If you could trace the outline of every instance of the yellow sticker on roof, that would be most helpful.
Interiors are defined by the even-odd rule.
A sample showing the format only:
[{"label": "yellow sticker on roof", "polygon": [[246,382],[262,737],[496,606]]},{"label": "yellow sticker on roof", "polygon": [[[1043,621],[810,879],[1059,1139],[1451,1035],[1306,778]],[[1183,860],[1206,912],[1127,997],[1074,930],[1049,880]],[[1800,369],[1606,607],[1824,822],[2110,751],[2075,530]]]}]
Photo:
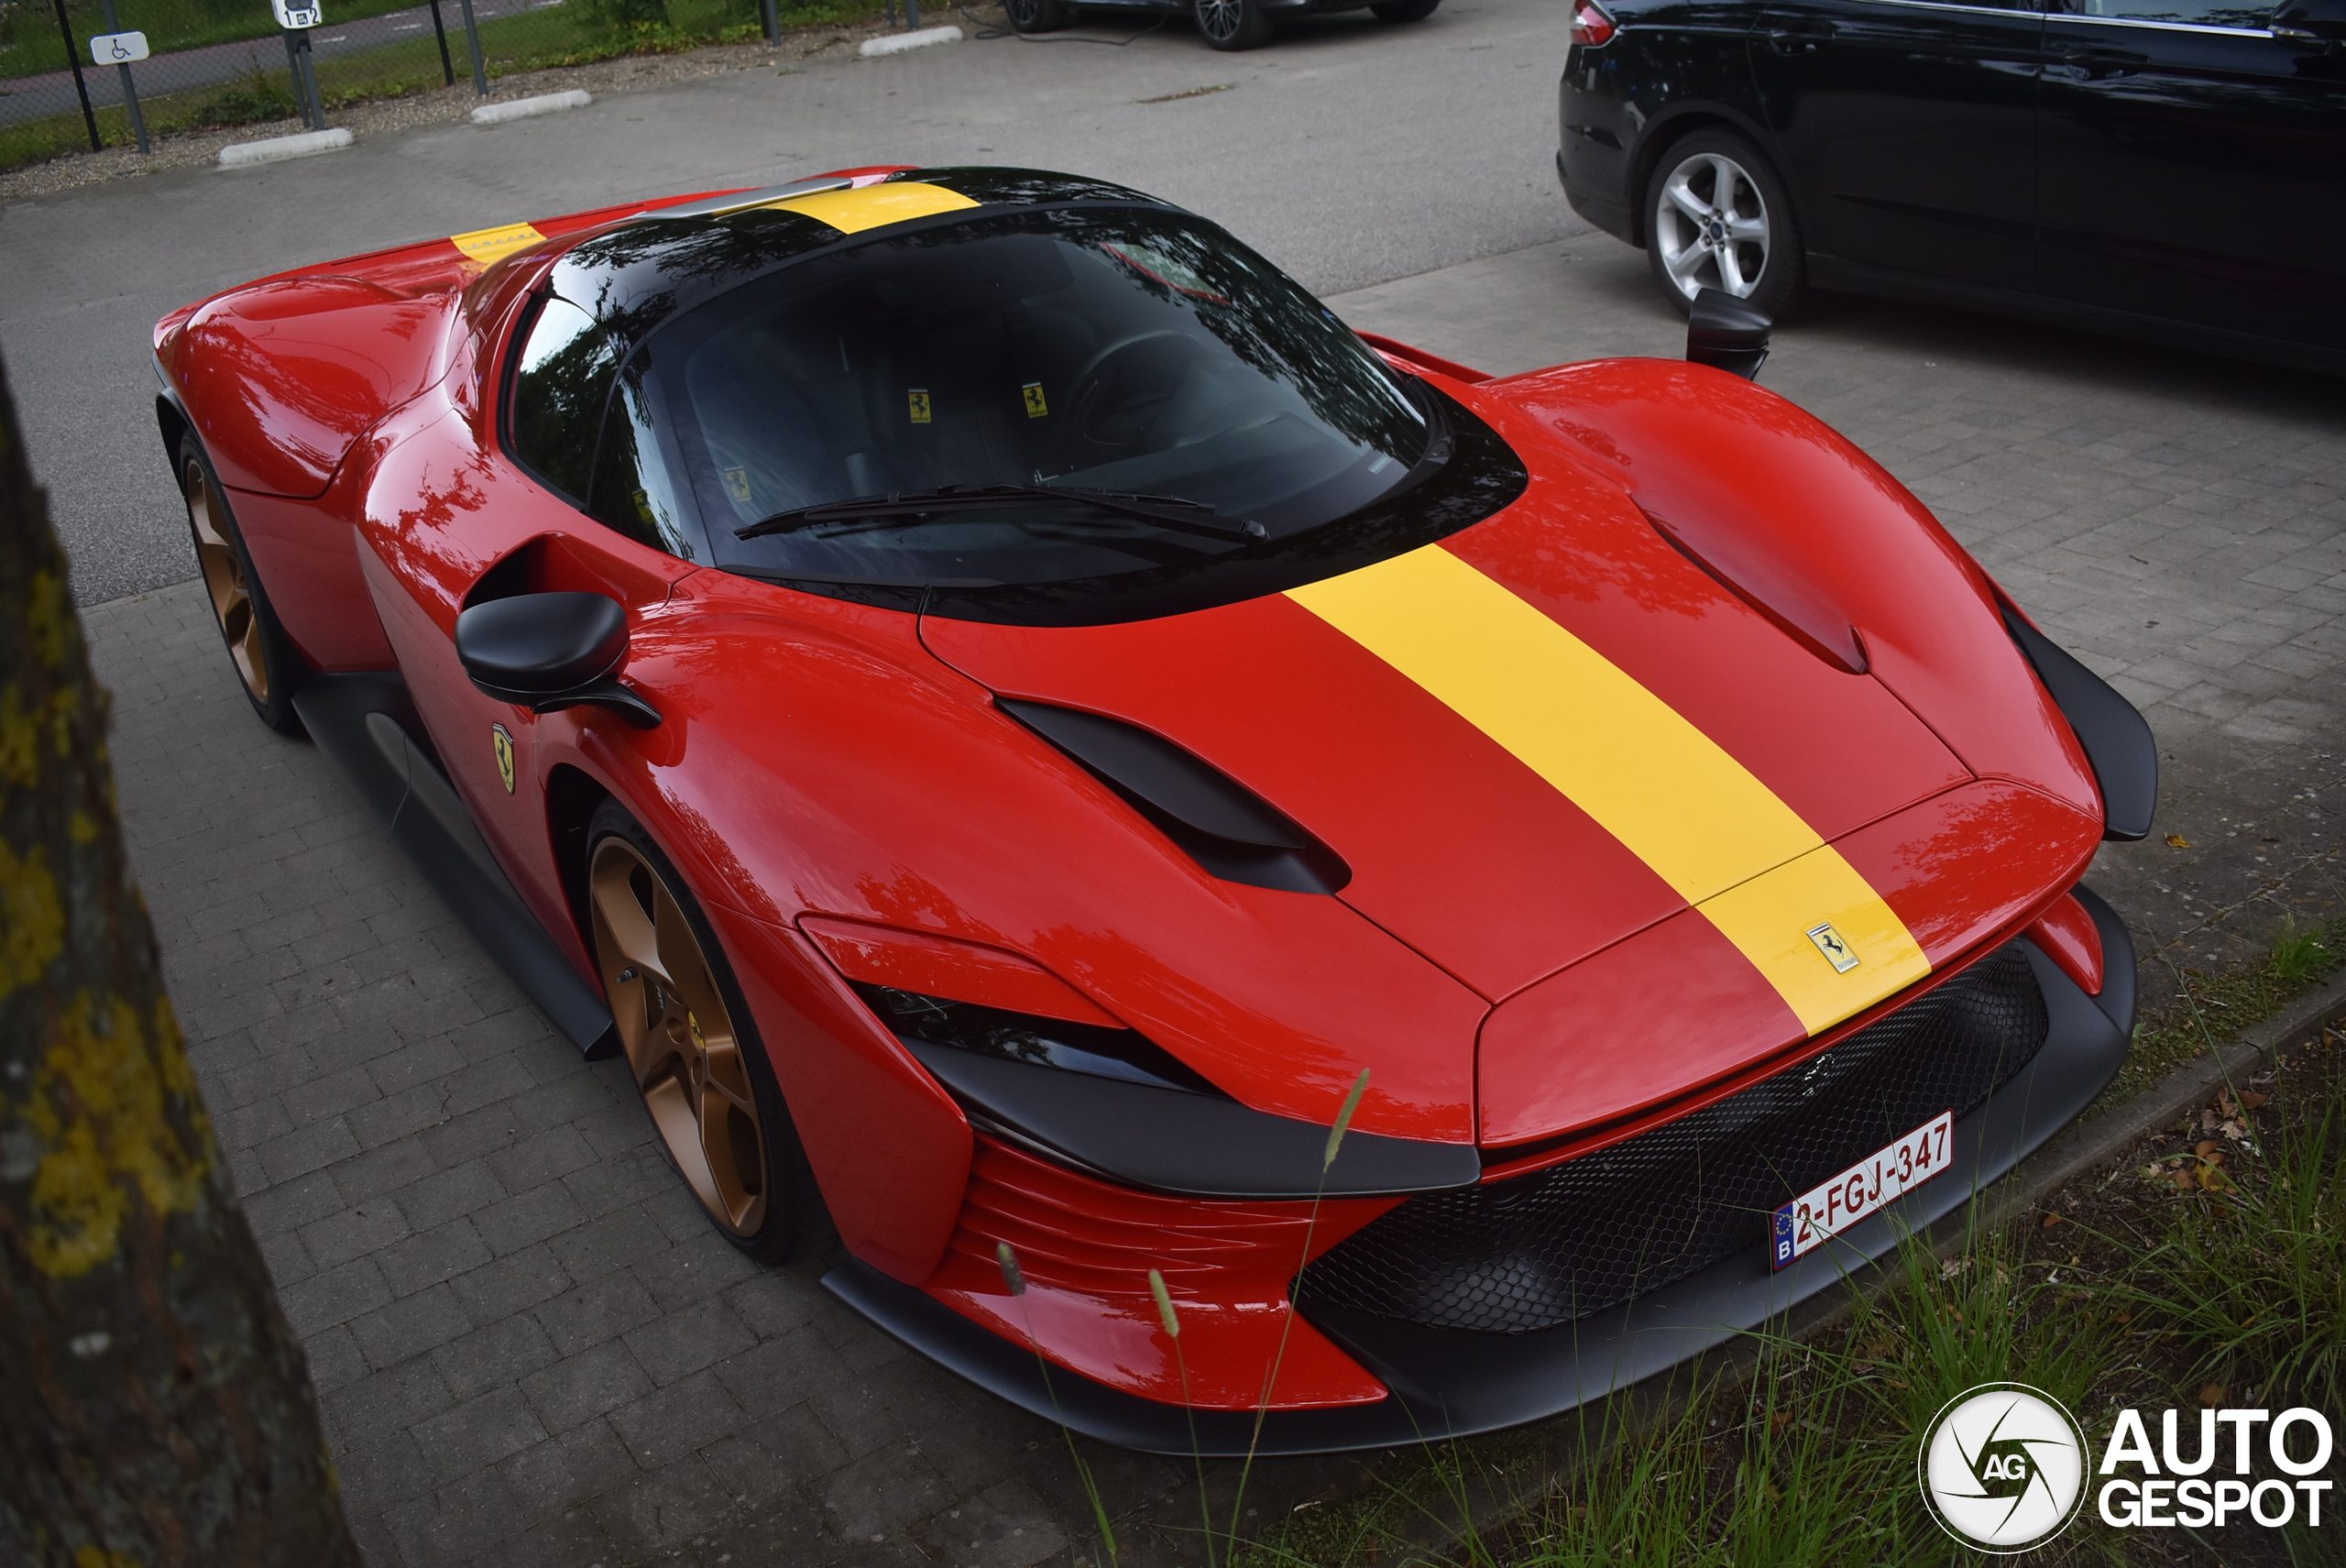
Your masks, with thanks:
[{"label": "yellow sticker on roof", "polygon": [[485,267],[516,251],[543,242],[545,236],[526,222],[452,236],[449,242],[474,261]]},{"label": "yellow sticker on roof", "polygon": [[937,214],[973,208],[981,203],[937,185],[914,181],[888,181],[861,188],[818,192],[773,203],[777,208],[801,213],[848,235]]},{"label": "yellow sticker on roof", "polygon": [[[1538,608],[1437,544],[1341,576],[1288,590],[1288,597],[1384,661],[1489,737],[1588,814],[1697,909],[1758,969],[1812,1035],[1926,976],[1931,965],[1900,918],[1858,871],[1747,767],[1661,698]],[[1844,967],[1812,937],[1826,927],[1857,958]]]}]

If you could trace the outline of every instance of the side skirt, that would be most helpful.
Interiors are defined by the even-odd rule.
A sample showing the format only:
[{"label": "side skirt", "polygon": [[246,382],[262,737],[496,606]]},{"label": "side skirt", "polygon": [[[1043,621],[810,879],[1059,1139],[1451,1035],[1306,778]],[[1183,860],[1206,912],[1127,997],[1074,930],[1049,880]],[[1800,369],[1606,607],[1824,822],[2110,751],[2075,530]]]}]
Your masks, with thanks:
[{"label": "side skirt", "polygon": [[437,762],[402,679],[393,672],[312,675],[296,690],[292,703],[315,743],[460,921],[555,1028],[591,1059],[616,1053],[617,1035],[605,1000],[583,979],[543,931],[496,861]]},{"label": "side skirt", "polygon": [[2077,891],[2101,930],[2107,979],[2102,995],[2090,998],[2038,950],[2026,949],[2049,1008],[2048,1039],[2030,1064],[1957,1125],[1951,1169],[1779,1273],[1770,1271],[1760,1234],[1747,1251],[1620,1306],[1553,1329],[1517,1335],[1486,1334],[1414,1324],[1354,1310],[1301,1303],[1308,1320],[1386,1383],[1393,1396],[1375,1405],[1270,1411],[1260,1423],[1253,1411],[1196,1410],[1142,1398],[1040,1362],[1034,1353],[992,1333],[922,1292],[851,1258],[824,1277],[825,1288],[913,1348],[1029,1412],[1102,1441],[1146,1452],[1180,1455],[1299,1454],[1386,1448],[1490,1431],[1563,1413],[1642,1380],[1777,1318],[1805,1299],[1865,1274],[1906,1235],[1959,1209],[2078,1115],[2113,1078],[2127,1056],[2134,1011],[2134,948],[2121,923],[2103,901],[2081,886]]}]

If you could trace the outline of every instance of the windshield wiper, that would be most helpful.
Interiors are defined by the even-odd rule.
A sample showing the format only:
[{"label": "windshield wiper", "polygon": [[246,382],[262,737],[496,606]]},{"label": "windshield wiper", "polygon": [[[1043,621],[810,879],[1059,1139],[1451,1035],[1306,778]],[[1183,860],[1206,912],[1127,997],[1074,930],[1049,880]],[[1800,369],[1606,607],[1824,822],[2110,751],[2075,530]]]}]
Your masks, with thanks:
[{"label": "windshield wiper", "polygon": [[1263,525],[1254,521],[1222,519],[1211,505],[1181,498],[1085,488],[1042,485],[949,485],[933,489],[855,498],[784,511],[734,531],[743,540],[834,523],[854,523],[959,511],[1026,507],[1039,501],[1085,505],[1123,516],[1153,521],[1174,531],[1213,537],[1259,539],[1266,535]]}]

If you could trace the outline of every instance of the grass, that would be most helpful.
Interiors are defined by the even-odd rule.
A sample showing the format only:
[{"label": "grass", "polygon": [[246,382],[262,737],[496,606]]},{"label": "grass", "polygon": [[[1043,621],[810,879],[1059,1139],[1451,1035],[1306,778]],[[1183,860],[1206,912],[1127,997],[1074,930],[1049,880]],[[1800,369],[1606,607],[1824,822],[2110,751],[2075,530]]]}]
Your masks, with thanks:
[{"label": "grass", "polygon": [[[2165,1141],[2175,1151],[2068,1189],[2019,1225],[1969,1234],[1950,1259],[1910,1239],[1892,1262],[1891,1288],[1853,1298],[1841,1322],[1801,1343],[1775,1331],[1749,1336],[1744,1358],[1674,1374],[1672,1387],[1633,1391],[1540,1428],[1428,1448],[1387,1466],[1365,1496],[1293,1516],[1234,1552],[1229,1568],[1350,1568],[1408,1557],[1423,1542],[1446,1538],[1454,1568],[1575,1568],[1600,1563],[1743,1567],[1969,1563],[1928,1518],[1913,1479],[1917,1437],[1946,1400],[1986,1381],[2024,1381],[2056,1396],[2101,1440],[2117,1408],[2198,1409],[2204,1400],[2278,1409],[2294,1403],[2346,1414],[2346,1037],[2331,1033],[2255,1082],[2232,1088]],[[2110,1097],[2134,1092],[2285,1006],[2329,973],[2346,947],[2346,923],[2284,927],[2258,963],[2227,975],[2185,972],[2182,994],[2138,1028],[2135,1067]],[[2031,1558],[2054,1564],[2154,1562],[2341,1563],[2346,1527],[2315,1532],[2234,1525],[2220,1532],[2121,1531],[2101,1524],[2089,1507],[2062,1540]],[[1504,1525],[1474,1526],[1476,1507]]]},{"label": "grass", "polygon": [[2283,926],[2258,963],[2216,975],[2176,966],[2177,998],[2138,1020],[2129,1061],[2092,1110],[2101,1109],[2143,1092],[2187,1062],[2235,1038],[2242,1030],[2272,1015],[2326,977],[2346,949],[2346,920]]}]

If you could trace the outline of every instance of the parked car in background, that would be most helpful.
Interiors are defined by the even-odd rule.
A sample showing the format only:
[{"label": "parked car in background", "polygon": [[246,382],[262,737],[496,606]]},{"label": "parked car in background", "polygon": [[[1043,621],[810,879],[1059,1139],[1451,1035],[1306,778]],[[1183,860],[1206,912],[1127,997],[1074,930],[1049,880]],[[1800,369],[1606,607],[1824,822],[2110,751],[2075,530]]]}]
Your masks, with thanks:
[{"label": "parked car in background", "polygon": [[1014,28],[1021,34],[1046,33],[1071,25],[1081,11],[1091,10],[1191,16],[1205,42],[1217,50],[1243,50],[1268,44],[1280,19],[1306,14],[1321,15],[1368,8],[1380,20],[1395,23],[1419,22],[1434,14],[1441,0],[1086,0],[1080,6],[1071,0],[1004,0],[1004,8]]},{"label": "parked car in background", "polygon": [[2346,0],[2288,0],[2277,6],[2211,0],[2056,0],[2053,5],[1894,0],[1576,0],[1560,98],[1559,176],[1576,212],[1648,253],[1661,287],[1683,308],[1701,286],[1722,288],[1777,314],[1807,286],[1948,303],[2311,368],[2346,372]]}]

